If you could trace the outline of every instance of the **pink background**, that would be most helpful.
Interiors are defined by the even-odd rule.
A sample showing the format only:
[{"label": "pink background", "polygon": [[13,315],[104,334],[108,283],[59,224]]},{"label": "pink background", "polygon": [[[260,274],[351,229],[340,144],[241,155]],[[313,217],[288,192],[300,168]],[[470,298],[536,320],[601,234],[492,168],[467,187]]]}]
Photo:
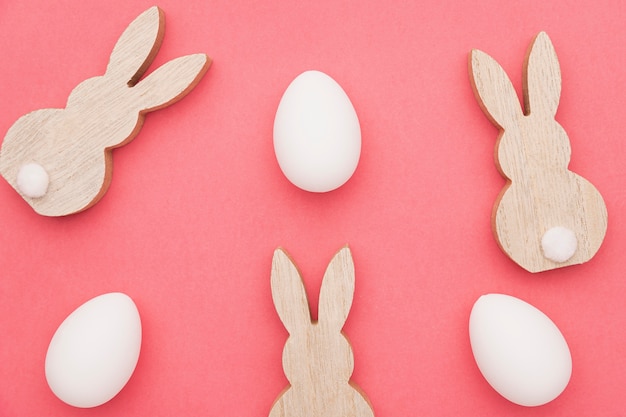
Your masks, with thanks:
[{"label": "pink background", "polygon": [[[1,179],[0,189],[0,416],[267,416],[275,398],[287,384],[281,368],[281,353],[287,334],[275,312],[270,296],[269,277],[272,252],[278,245],[290,252],[302,271],[312,304],[316,304],[322,273],[335,251],[349,243],[356,265],[356,296],[345,330],[353,345],[356,364],[353,379],[369,396],[377,416],[623,416],[626,379],[626,255],[626,189],[626,4],[622,1],[362,1],[317,1],[161,0],[167,23],[165,41],[152,69],[180,55],[205,51],[215,62],[195,91],[174,106],[148,115],[143,129],[134,142],[115,151],[112,187],[95,207],[64,219],[40,217]],[[609,230],[597,256],[587,264],[534,275],[525,272],[499,251],[490,228],[491,207],[504,182],[492,162],[497,132],[480,110],[468,82],[467,55],[472,47],[486,51],[502,63],[520,92],[522,62],[529,42],[541,29],[548,32],[560,57],[564,88],[557,118],[569,134],[573,151],[570,168],[590,180],[603,193],[609,212]],[[111,48],[125,27],[152,3],[143,1],[7,0],[0,2],[0,138],[20,115],[39,108],[62,107],[73,86],[104,71]],[[574,365],[571,383],[558,399],[540,408],[522,408],[500,397],[482,378],[471,355],[467,326],[470,309],[480,294],[500,292],[520,297],[544,311],[558,325],[570,345]],[[73,309],[94,296],[111,291],[124,291],[135,300],[142,318],[144,335],[141,355],[133,377],[117,397],[99,408],[83,410],[64,405],[47,387],[43,370],[46,348],[56,328]],[[360,119],[363,136],[362,158],[353,179],[337,191],[319,195],[301,191],[286,180],[275,161],[272,144],[273,119],[280,97],[291,80],[308,68],[327,72],[347,91]]]}]

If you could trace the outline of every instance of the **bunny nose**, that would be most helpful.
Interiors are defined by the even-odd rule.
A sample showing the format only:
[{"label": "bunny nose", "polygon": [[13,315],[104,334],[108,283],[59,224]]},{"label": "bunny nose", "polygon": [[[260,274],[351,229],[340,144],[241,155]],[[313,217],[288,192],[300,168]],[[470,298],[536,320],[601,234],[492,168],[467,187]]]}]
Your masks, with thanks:
[{"label": "bunny nose", "polygon": [[32,198],[39,198],[44,196],[47,192],[49,181],[49,177],[45,169],[40,165],[36,163],[28,163],[21,167],[17,175],[17,188],[24,196]]},{"label": "bunny nose", "polygon": [[567,261],[573,256],[577,249],[577,239],[575,234],[572,230],[565,227],[558,226],[551,228],[545,232],[542,238],[541,243],[544,255],[548,259],[558,263],[562,263]]}]

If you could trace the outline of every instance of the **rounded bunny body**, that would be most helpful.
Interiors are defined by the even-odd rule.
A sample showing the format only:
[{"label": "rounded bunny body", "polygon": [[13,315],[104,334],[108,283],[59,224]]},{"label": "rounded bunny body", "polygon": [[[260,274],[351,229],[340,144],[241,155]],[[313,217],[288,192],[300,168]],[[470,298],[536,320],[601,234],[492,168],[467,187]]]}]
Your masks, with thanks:
[{"label": "rounded bunny body", "polygon": [[[43,109],[28,114],[19,119],[7,133],[0,152],[0,172],[13,185],[21,164],[29,162],[34,162],[44,167],[50,178],[50,185],[46,194],[40,198],[30,199],[31,205],[39,214],[53,216],[81,211],[87,208],[105,192],[109,184],[106,179],[111,168],[110,150],[134,137],[134,132],[139,130],[143,117],[137,112],[120,111],[111,104],[116,95],[123,95],[121,91],[112,89],[110,94],[95,96],[72,94],[73,99],[65,109]],[[92,113],[86,115],[83,109],[89,109]],[[88,91],[83,88],[80,92]]]},{"label": "rounded bunny body", "polygon": [[[494,207],[495,212],[493,229],[496,233],[496,238],[503,251],[530,272],[552,269],[560,265],[546,258],[541,247],[541,237],[551,228],[560,226],[574,231],[579,246],[573,256],[566,261],[567,266],[587,262],[598,251],[606,231],[606,210],[601,195],[592,184],[582,177],[568,171],[551,177],[560,185],[553,187],[547,187],[531,182],[513,182],[504,191]],[[586,196],[573,198],[570,196],[580,194]],[[526,221],[518,221],[523,217]],[[537,213],[547,213],[542,216]]]},{"label": "rounded bunny body", "polygon": [[[65,109],[47,109],[35,111],[20,118],[9,130],[0,149],[0,173],[39,214],[50,216],[61,216],[84,210],[97,202],[108,189],[112,173],[112,149],[128,143],[139,133],[145,113],[167,106],[179,100],[197,84],[209,67],[210,61],[205,54],[189,55],[172,60],[157,69],[145,78],[141,78],[155,57],[164,36],[164,14],[156,6],[144,12],[131,23],[120,37],[113,50],[105,74],[85,80],[71,92]],[[36,164],[47,173],[48,180],[47,191],[42,195],[33,196],[23,192],[17,180],[21,167],[28,164]]]},{"label": "rounded bunny body", "polygon": [[[5,138],[1,152],[3,156],[11,154],[11,159],[3,157],[0,163],[0,171],[10,184],[19,192],[16,181],[21,164],[33,162],[43,166],[50,178],[50,184],[45,195],[39,198],[28,199],[34,210],[43,215],[57,215],[57,209],[62,213],[69,211],[74,212],[86,207],[99,194],[104,182],[105,172],[105,158],[104,153],[85,152],[78,141],[70,146],[58,146],[59,141],[64,141],[65,137],[58,137],[58,126],[72,126],[72,121],[63,110],[48,109],[31,113],[18,120]],[[84,168],[84,165],[103,168],[84,170],[89,174],[82,174],[75,169]],[[21,163],[13,163],[14,159]]]},{"label": "rounded bunny body", "polygon": [[317,417],[321,416],[330,417],[373,417],[374,415],[370,405],[364,398],[363,394],[347,382],[326,381],[320,386],[307,386],[305,390],[292,387],[285,391],[274,404],[269,415],[271,417]]},{"label": "rounded bunny body", "polygon": [[354,288],[354,270],[349,250],[345,247],[333,258],[325,274],[320,293],[319,320],[315,322],[311,320],[306,294],[299,272],[287,255],[280,249],[275,252],[272,269],[272,294],[277,311],[290,335],[284,348],[282,361],[285,374],[291,386],[281,394],[274,404],[269,417],[373,417],[372,409],[364,394],[350,380],[354,365],[352,349],[346,337],[341,331],[351,305]]},{"label": "rounded bunny body", "polygon": [[[483,111],[501,131],[496,148],[496,163],[500,172],[508,181],[495,203],[492,216],[492,227],[498,244],[511,259],[530,272],[537,272],[585,262],[592,258],[600,247],[607,229],[607,210],[601,195],[591,183],[568,169],[571,151],[568,135],[555,119],[561,88],[560,68],[552,43],[543,31],[535,39],[529,48],[524,75],[524,102],[526,112],[522,109],[512,84],[504,71],[495,60],[483,52],[474,49],[470,55],[470,73],[473,89]],[[565,230],[566,239],[559,235],[554,243],[559,253],[568,253],[563,257],[549,256],[543,243],[547,232],[556,229]],[[568,246],[574,247],[570,254]]]},{"label": "rounded bunny body", "polygon": [[[361,392],[349,382],[353,369],[354,362],[352,350],[346,337],[332,329],[325,329],[323,324],[311,323],[308,329],[289,337],[283,352],[283,367],[291,386],[277,401],[272,409],[270,416],[275,417],[303,416],[374,417],[371,408]],[[333,376],[319,380],[319,374]],[[307,352],[306,356],[301,355],[303,351]]]}]

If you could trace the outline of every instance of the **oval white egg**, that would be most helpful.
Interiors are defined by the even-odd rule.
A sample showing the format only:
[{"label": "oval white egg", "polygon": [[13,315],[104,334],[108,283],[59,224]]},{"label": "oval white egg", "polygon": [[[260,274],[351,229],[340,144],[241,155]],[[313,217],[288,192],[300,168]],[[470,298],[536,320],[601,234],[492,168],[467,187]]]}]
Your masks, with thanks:
[{"label": "oval white egg", "polygon": [[568,346],[562,334],[555,324],[543,313],[533,306],[517,298],[501,294],[488,294],[479,298],[474,305],[470,315],[469,328],[471,347],[477,364],[484,377],[495,390],[510,401],[523,406],[539,406],[551,401],[560,395],[569,382],[572,369],[572,361]]},{"label": "oval white egg", "polygon": [[361,147],[361,133],[359,121],[354,108],[348,96],[337,82],[327,75],[318,71],[306,71],[294,79],[284,93],[278,107],[274,123],[274,149],[280,168],[289,181],[303,190],[314,192],[326,192],[336,189],[348,181],[355,171],[360,157]]},{"label": "oval white egg", "polygon": [[123,293],[107,293],[91,299],[72,312],[61,324],[56,331],[49,345],[45,361],[45,374],[49,387],[58,398],[72,406],[86,408],[98,406],[112,399],[125,385],[132,375],[139,357],[142,333],[139,313],[132,299]]}]

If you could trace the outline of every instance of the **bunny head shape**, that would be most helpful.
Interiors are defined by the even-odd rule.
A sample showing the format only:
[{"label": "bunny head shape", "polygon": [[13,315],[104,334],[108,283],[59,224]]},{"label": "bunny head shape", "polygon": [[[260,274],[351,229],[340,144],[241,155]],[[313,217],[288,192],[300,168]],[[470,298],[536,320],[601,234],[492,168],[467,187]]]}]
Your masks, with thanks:
[{"label": "bunny head shape", "polygon": [[555,118],[561,91],[561,73],[556,53],[547,33],[540,32],[529,47],[524,66],[523,88],[524,112],[511,82],[504,70],[492,57],[479,50],[472,50],[469,59],[469,71],[473,91],[483,111],[500,132],[496,148],[496,163],[501,174],[508,180],[496,201],[492,215],[492,228],[499,246],[511,259],[530,272],[538,272],[585,262],[592,258],[601,245],[607,226],[607,210],[601,195],[591,183],[568,169],[571,151],[567,134]]},{"label": "bunny head shape", "polygon": [[312,321],[306,293],[301,276],[295,264],[281,248],[275,251],[272,264],[271,283],[273,301],[279,316],[290,334],[283,351],[283,368],[291,386],[278,397],[271,410],[270,417],[311,417],[318,416],[373,417],[371,406],[363,393],[350,380],[354,364],[352,349],[342,330],[352,303],[354,291],[354,267],[350,250],[345,246],[333,258],[326,270],[320,291],[318,321]]},{"label": "bunny head shape", "polygon": [[96,203],[108,189],[112,173],[112,149],[128,143],[139,133],[146,113],[165,107],[179,100],[194,88],[210,66],[210,59],[204,54],[195,54],[177,58],[161,66],[145,78],[141,78],[158,53],[164,34],[164,13],[156,6],[143,12],[125,30],[115,45],[104,75],[85,80],[70,93],[65,109],[43,109],[32,112],[18,119],[7,133],[0,150],[0,173],[39,214],[50,216],[62,216],[82,211]]}]

